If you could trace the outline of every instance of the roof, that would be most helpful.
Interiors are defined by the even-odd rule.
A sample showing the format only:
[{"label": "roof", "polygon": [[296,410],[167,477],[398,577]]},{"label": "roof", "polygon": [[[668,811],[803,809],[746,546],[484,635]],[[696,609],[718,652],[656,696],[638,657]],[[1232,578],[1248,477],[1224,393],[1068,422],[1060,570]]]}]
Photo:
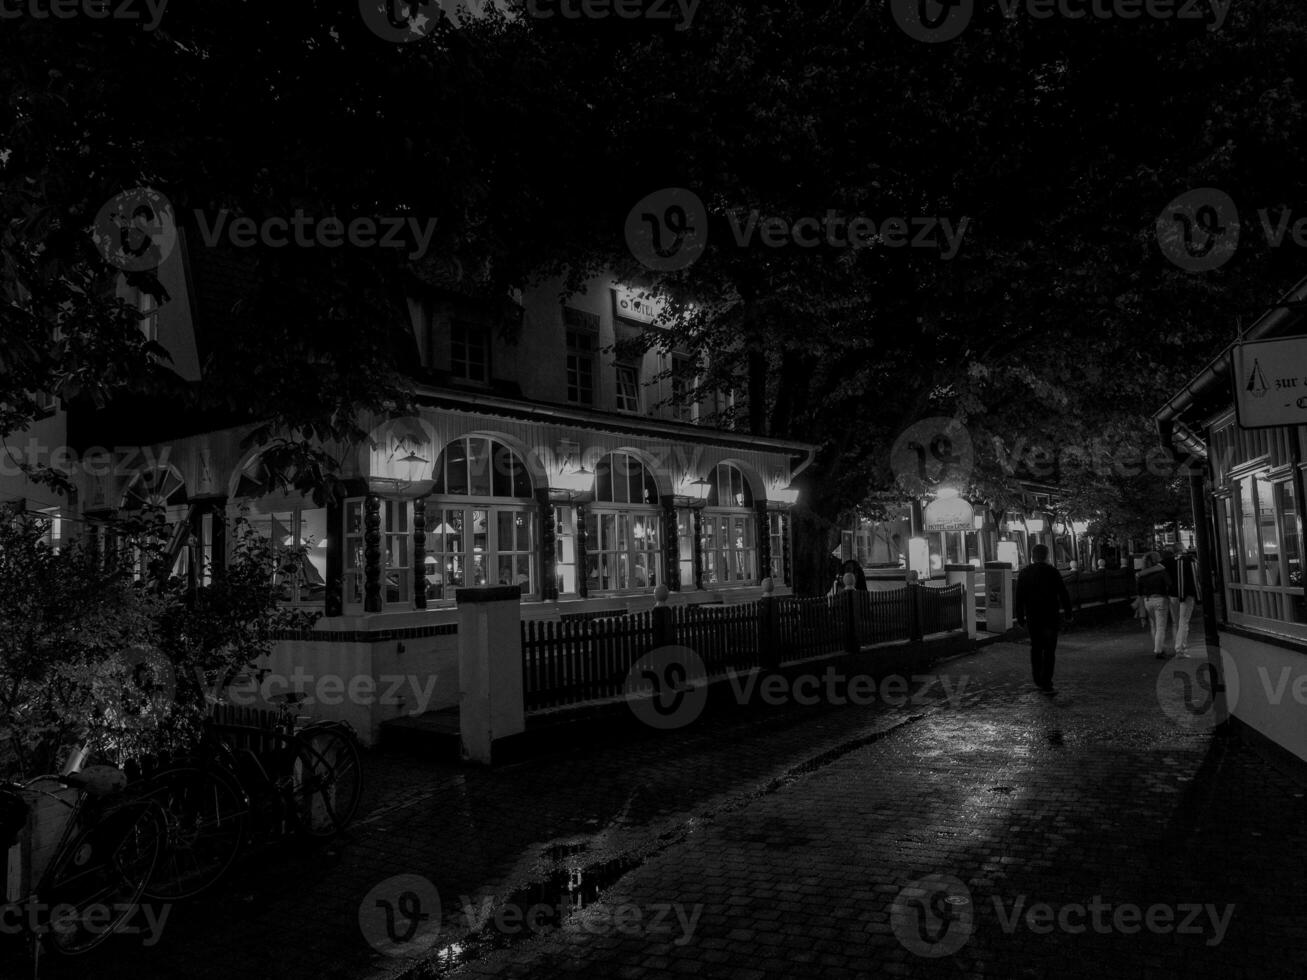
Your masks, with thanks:
[{"label": "roof", "polygon": [[814,444],[706,427],[692,423],[679,422],[578,408],[516,397],[504,398],[491,395],[425,387],[419,391],[419,401],[428,406],[482,414],[513,417],[534,421],[552,419],[569,426],[614,432],[625,432],[636,435],[665,434],[687,441],[757,451],[778,451],[792,456],[813,454],[818,447]]},{"label": "roof", "polygon": [[1234,395],[1229,383],[1232,350],[1238,343],[1287,335],[1300,328],[1307,308],[1307,278],[1303,278],[1286,293],[1233,342],[1225,347],[1159,409],[1152,415],[1159,428],[1185,428],[1184,420],[1192,421],[1233,404]]}]

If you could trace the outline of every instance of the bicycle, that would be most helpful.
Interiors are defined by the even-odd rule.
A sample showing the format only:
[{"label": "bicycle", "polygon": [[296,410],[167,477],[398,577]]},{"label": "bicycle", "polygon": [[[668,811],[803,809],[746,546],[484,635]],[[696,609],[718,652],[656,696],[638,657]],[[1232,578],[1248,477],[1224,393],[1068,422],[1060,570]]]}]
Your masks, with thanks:
[{"label": "bicycle", "polygon": [[[82,770],[59,776],[41,776],[23,783],[0,783],[0,809],[6,813],[5,836],[0,840],[6,850],[18,842],[32,803],[43,796],[71,809],[51,857],[30,895],[5,911],[20,911],[20,924],[56,953],[73,956],[91,951],[121,929],[136,911],[143,892],[156,867],[164,845],[164,820],[157,803],[125,794],[126,774],[111,766],[89,766]],[[32,787],[41,782],[54,782],[79,791],[76,800],[71,803],[55,792]]]},{"label": "bicycle", "polygon": [[341,834],[356,814],[361,796],[362,772],[356,737],[346,722],[303,723],[294,708],[305,699],[303,695],[284,695],[273,700],[278,709],[272,728],[206,720],[195,760],[152,775],[141,791],[159,802],[168,822],[167,855],[144,892],[150,898],[167,901],[195,897],[215,885],[232,867],[256,826],[278,835],[292,828],[310,839],[329,839]]}]

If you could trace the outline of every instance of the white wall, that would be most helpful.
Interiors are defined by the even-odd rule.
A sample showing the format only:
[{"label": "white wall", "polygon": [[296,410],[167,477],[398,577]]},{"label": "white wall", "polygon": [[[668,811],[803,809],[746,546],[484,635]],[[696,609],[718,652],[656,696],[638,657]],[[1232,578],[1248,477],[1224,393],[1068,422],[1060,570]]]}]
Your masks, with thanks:
[{"label": "white wall", "polygon": [[1231,711],[1234,716],[1301,759],[1307,762],[1307,654],[1228,633],[1221,633],[1221,646],[1232,658],[1238,677],[1238,692]]}]

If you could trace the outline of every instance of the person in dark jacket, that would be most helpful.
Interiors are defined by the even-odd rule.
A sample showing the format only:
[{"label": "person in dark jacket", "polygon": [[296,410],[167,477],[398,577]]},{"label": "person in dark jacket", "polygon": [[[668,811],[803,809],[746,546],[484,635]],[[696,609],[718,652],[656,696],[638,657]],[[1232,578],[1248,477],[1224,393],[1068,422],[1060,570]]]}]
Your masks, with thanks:
[{"label": "person in dark jacket", "polygon": [[1176,555],[1173,549],[1167,548],[1163,553],[1162,564],[1172,579],[1172,588],[1168,594],[1169,618],[1173,631],[1173,647],[1177,657],[1188,658],[1187,643],[1190,619],[1198,597],[1197,586],[1197,570],[1195,556],[1190,553]]},{"label": "person in dark jacket", "polygon": [[1031,552],[1033,562],[1021,571],[1017,578],[1014,600],[1014,618],[1018,624],[1024,626],[1029,622],[1032,673],[1035,686],[1046,692],[1053,692],[1052,681],[1060,622],[1058,612],[1060,603],[1069,623],[1072,616],[1072,606],[1069,594],[1060,572],[1048,562],[1049,549],[1044,545],[1036,545]]},{"label": "person in dark jacket", "polygon": [[842,562],[835,576],[833,584],[827,595],[836,595],[844,590],[844,580],[843,576],[847,573],[852,573],[855,577],[854,589],[858,591],[868,591],[865,573],[858,561],[849,559]]},{"label": "person in dark jacket", "polygon": [[1161,555],[1154,550],[1145,556],[1144,565],[1137,577],[1137,590],[1148,616],[1153,636],[1154,655],[1158,659],[1165,659],[1165,639],[1169,607],[1168,598],[1174,587],[1173,580],[1162,563]]}]

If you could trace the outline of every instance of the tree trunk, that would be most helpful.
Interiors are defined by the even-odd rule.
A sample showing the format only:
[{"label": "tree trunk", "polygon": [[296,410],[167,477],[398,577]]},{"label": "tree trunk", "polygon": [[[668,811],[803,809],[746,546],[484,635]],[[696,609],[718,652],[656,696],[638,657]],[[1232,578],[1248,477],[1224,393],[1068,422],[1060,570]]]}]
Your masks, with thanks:
[{"label": "tree trunk", "polygon": [[834,574],[831,552],[839,543],[839,526],[805,506],[796,506],[792,512],[794,590],[796,595],[823,595],[829,590]]}]

